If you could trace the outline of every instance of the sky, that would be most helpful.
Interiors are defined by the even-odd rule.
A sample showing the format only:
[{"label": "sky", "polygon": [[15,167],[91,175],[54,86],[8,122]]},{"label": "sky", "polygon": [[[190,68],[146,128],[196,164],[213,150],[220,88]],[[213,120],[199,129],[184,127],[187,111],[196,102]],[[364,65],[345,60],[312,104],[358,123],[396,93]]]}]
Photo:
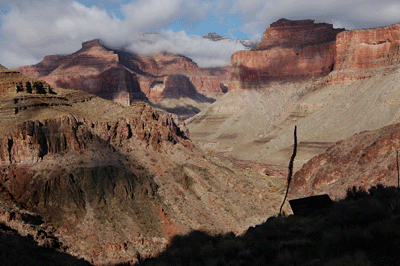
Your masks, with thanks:
[{"label": "sky", "polygon": [[[365,1],[357,0],[305,0],[301,1],[287,0],[116,0],[0,0],[0,64],[10,68],[39,63],[45,55],[73,53],[81,48],[81,43],[98,37],[108,45],[117,47],[123,45],[134,52],[141,53],[149,53],[165,50],[185,55],[191,58],[201,67],[210,67],[229,64],[231,54],[245,48],[237,43],[215,43],[202,38],[205,33],[214,32],[232,39],[250,39],[259,41],[264,31],[273,22],[281,18],[296,20],[305,19],[313,19],[317,22],[331,23],[337,28],[344,28],[348,30],[383,26],[400,23],[400,1],[380,0]],[[159,35],[144,35],[139,33],[155,32]]]}]

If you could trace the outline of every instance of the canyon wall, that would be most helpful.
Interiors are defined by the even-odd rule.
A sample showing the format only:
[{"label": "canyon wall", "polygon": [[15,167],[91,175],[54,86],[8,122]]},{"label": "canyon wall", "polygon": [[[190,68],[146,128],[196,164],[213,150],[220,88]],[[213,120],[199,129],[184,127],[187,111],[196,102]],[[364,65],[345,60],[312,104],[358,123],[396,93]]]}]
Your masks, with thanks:
[{"label": "canyon wall", "polygon": [[117,54],[105,48],[99,39],[82,43],[82,49],[71,55],[58,55],[46,56],[43,61],[33,66],[26,66],[16,69],[25,75],[44,80],[52,86],[70,89],[82,90],[96,95],[106,99],[114,100],[114,96],[118,101],[118,96],[120,92],[128,92],[131,100],[146,100],[146,96],[141,92],[137,76],[134,72],[130,71],[119,64],[119,58]]},{"label": "canyon wall", "polygon": [[348,31],[343,32],[337,35],[336,46],[336,52],[334,70],[328,77],[328,84],[347,84],[362,79],[371,77],[385,70],[386,67],[399,63],[400,57],[400,24],[380,28],[360,30]]},{"label": "canyon wall", "polygon": [[399,63],[400,43],[400,25],[395,25],[379,28],[361,30],[345,31],[341,29],[334,29],[332,25],[324,23],[316,23],[312,20],[291,21],[284,19],[280,19],[264,32],[262,42],[250,51],[240,51],[233,54],[231,59],[232,71],[232,77],[229,90],[256,88],[273,81],[300,81],[320,77],[325,77],[323,84],[347,84],[362,79],[368,78],[383,72],[391,70],[386,68]]},{"label": "canyon wall", "polygon": [[232,71],[232,80],[229,86],[229,90],[235,90],[253,87],[266,82],[277,81],[298,81],[327,75],[333,69],[335,52],[335,36],[344,29],[334,29],[332,25],[324,23],[319,23],[315,24],[313,20],[293,21],[282,19],[274,23],[266,30],[260,43],[250,51],[240,51],[233,54],[231,59]]},{"label": "canyon wall", "polygon": [[[42,87],[51,89],[29,91],[24,88],[18,89],[15,84],[35,84],[41,81],[26,77],[16,71],[1,70],[0,88],[4,88],[0,100],[0,222],[14,232],[25,236],[29,235],[35,244],[44,245],[87,261],[94,265],[134,265],[148,257],[153,257],[163,251],[176,235],[182,235],[196,229],[215,234],[231,231],[238,233],[263,220],[275,209],[278,201],[275,197],[262,192],[259,186],[223,166],[218,159],[208,156],[194,146],[184,125],[176,115],[156,111],[148,103],[134,102],[128,107],[105,100],[83,91],[54,88],[43,82]],[[188,77],[169,75],[165,83],[191,82]],[[11,206],[11,210],[4,210],[5,206]]]},{"label": "canyon wall", "polygon": [[[138,100],[145,101],[149,100],[156,103],[166,97],[178,98],[183,97],[191,97],[197,94],[217,96],[222,95],[228,74],[225,67],[222,71],[205,69],[200,69],[197,64],[187,57],[166,52],[162,52],[150,55],[138,55],[125,50],[107,48],[99,39],[82,43],[82,49],[70,55],[57,55],[45,56],[44,60],[34,66],[24,66],[16,69],[25,75],[44,80],[54,87],[81,90],[94,94],[103,98],[113,100],[125,104]],[[176,75],[186,76],[178,79]]]},{"label": "canyon wall", "polygon": [[314,23],[314,20],[306,20],[294,21],[285,19],[281,19],[269,25],[271,26],[263,33],[264,34],[259,44],[251,50],[254,51],[262,51],[274,48],[300,48],[310,46],[319,45],[332,42],[336,40],[336,35],[345,29],[334,29],[333,25],[325,23]]}]

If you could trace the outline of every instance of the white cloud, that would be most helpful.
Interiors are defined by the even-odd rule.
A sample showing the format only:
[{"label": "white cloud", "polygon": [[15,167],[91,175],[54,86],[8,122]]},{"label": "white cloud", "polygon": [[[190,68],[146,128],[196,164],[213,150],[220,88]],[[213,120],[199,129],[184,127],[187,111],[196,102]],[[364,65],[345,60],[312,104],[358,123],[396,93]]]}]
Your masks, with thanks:
[{"label": "white cloud", "polygon": [[148,54],[160,51],[168,51],[184,55],[192,59],[201,67],[213,67],[223,65],[229,65],[231,56],[235,52],[239,50],[244,50],[245,48],[240,44],[232,42],[214,42],[196,35],[187,35],[184,31],[174,32],[171,29],[160,33],[156,39],[154,39],[150,42],[138,42],[131,45],[127,48],[138,53]]},{"label": "white cloud", "polygon": [[181,6],[183,2],[182,0],[139,0],[122,6],[122,12],[126,18],[126,21],[133,27],[140,29],[147,29],[156,28],[163,24],[168,23],[176,19],[176,15],[180,13]]},{"label": "white cloud", "polygon": [[[231,12],[242,15],[246,22],[253,25],[253,29],[264,30],[273,22],[281,18],[294,19],[294,20],[305,19],[314,19],[319,22],[323,22],[346,26],[347,29],[353,29],[364,28],[387,25],[395,23],[400,23],[400,4],[391,0],[371,0],[367,1],[353,0],[330,0],[326,1],[314,0],[297,1],[293,0],[281,0],[277,1],[267,0],[247,0],[246,2],[239,0],[234,0]],[[244,30],[251,28],[245,25]]]},{"label": "white cloud", "polygon": [[[105,10],[95,6],[89,8],[75,1],[37,1],[33,0],[29,2],[17,1],[8,2],[12,8],[8,14],[2,16],[2,25],[0,30],[2,48],[4,52],[0,53],[0,62],[7,67],[16,67],[27,64],[34,64],[42,60],[45,55],[72,53],[79,49],[82,42],[96,38],[100,38],[108,44],[115,47],[136,39],[138,31],[143,31],[162,28],[165,24],[177,22],[177,20],[181,23],[195,23],[207,16],[207,10],[211,8],[210,3],[206,1],[182,0],[140,0],[121,5],[122,11],[126,19],[123,21],[115,17],[110,17]],[[200,65],[229,64],[230,56],[229,52],[244,48],[230,44],[219,44],[215,46],[200,38],[185,36],[180,33],[164,32],[151,47],[140,49],[156,51],[156,47],[191,57]],[[214,50],[209,52],[210,56],[206,57],[206,49],[209,45]],[[217,49],[222,50],[216,54]]]},{"label": "white cloud", "polygon": [[[22,5],[18,2],[12,6],[11,11],[7,14],[2,16],[2,24],[1,28],[2,42],[2,46],[5,52],[0,53],[0,59],[3,64],[9,67],[16,67],[22,65],[22,62],[36,63],[42,59],[45,55],[63,53],[71,53],[81,48],[81,42],[96,38],[100,38],[111,43],[126,41],[129,35],[123,26],[122,21],[110,18],[105,11],[96,7],[88,8],[77,2],[71,1],[38,1],[33,5]],[[29,60],[21,60],[27,57]]]},{"label": "white cloud", "polygon": [[[327,22],[346,29],[365,28],[387,25],[400,22],[400,4],[391,0],[372,0],[368,1],[352,0],[307,0],[303,1],[287,0],[175,0],[135,0],[131,1],[115,0],[107,0],[117,2],[126,20],[121,20],[115,16],[110,17],[106,10],[97,6],[87,7],[77,2],[82,0],[1,0],[12,8],[7,14],[0,14],[1,25],[0,32],[0,63],[9,67],[15,67],[25,64],[34,64],[41,60],[45,55],[63,53],[71,53],[81,48],[81,42],[96,38],[101,38],[107,43],[116,46],[135,39],[138,31],[143,31],[167,29],[172,25],[179,25],[187,29],[194,29],[200,21],[208,19],[210,15],[216,16],[223,21],[229,21],[231,14],[243,19],[243,24],[234,26],[228,32],[232,38],[239,30],[258,39],[271,23],[281,18],[296,19],[314,19],[318,22]],[[225,43],[211,44],[200,38],[189,36],[179,32],[163,31],[157,42],[150,47],[134,47],[143,50],[164,49],[183,54],[194,59],[200,65],[226,64],[230,57],[229,53],[241,48],[234,45]],[[206,49],[210,49],[208,57]]]}]

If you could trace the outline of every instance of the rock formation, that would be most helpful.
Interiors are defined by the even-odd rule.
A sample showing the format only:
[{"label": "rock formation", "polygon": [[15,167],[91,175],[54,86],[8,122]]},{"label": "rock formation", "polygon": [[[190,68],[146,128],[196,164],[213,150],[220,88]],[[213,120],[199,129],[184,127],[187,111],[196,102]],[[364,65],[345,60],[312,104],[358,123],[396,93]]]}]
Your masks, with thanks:
[{"label": "rock formation", "polygon": [[333,25],[325,23],[314,23],[314,20],[306,20],[294,21],[285,19],[281,19],[269,25],[270,27],[263,34],[260,44],[253,48],[252,51],[261,51],[275,48],[290,49],[296,49],[311,46],[317,46],[335,41],[337,34],[345,29],[334,29]]},{"label": "rock formation", "polygon": [[71,55],[64,55],[46,56],[43,61],[33,66],[27,66],[16,69],[24,74],[35,78],[44,80],[54,87],[82,90],[99,96],[106,99],[118,100],[117,95],[122,92],[128,92],[130,100],[145,100],[146,96],[140,90],[137,75],[120,64],[118,55],[103,46],[99,39],[82,43],[82,49]]},{"label": "rock formation", "polygon": [[264,32],[261,42],[250,51],[240,51],[233,54],[231,59],[232,71],[232,80],[229,87],[233,90],[263,87],[270,82],[277,81],[285,82],[290,81],[300,81],[320,77],[325,77],[324,83],[332,85],[337,84],[348,84],[361,79],[372,77],[377,73],[381,73],[384,68],[399,63],[399,49],[400,45],[399,30],[400,25],[395,25],[379,28],[362,30],[344,31],[344,29],[334,29],[332,25],[324,23],[316,23],[312,20],[293,21],[285,19],[280,19]]},{"label": "rock formation", "polygon": [[[241,232],[249,226],[264,220],[275,210],[278,200],[272,195],[267,195],[260,190],[269,187],[259,180],[256,186],[251,179],[244,179],[227,168],[216,159],[208,156],[194,147],[184,126],[177,117],[170,114],[156,112],[148,103],[136,102],[126,107],[79,90],[68,90],[50,87],[47,83],[23,76],[19,72],[4,70],[0,82],[2,96],[0,103],[0,223],[23,236],[30,235],[38,244],[64,252],[97,265],[134,264],[141,259],[158,254],[167,246],[169,240],[178,234],[183,234],[193,230],[202,230],[213,234],[228,231]],[[21,84],[40,84],[44,90],[27,90],[28,86],[17,88]]]},{"label": "rock formation", "polygon": [[25,76],[18,72],[11,70],[6,69],[8,68],[2,68],[0,71],[0,95],[4,95],[10,87],[14,88],[16,91],[21,92],[31,93],[38,94],[43,94],[50,93],[53,91],[48,84],[44,82]]},{"label": "rock formation", "polygon": [[396,153],[400,147],[400,124],[394,124],[377,130],[363,132],[338,142],[323,153],[313,158],[305,164],[295,175],[293,179],[293,188],[304,195],[316,195],[326,191],[332,197],[337,199],[345,196],[346,189],[353,187],[367,189],[374,185],[381,184],[389,186],[397,186],[398,182],[396,160]]},{"label": "rock formation", "polygon": [[225,156],[255,161],[278,166],[287,172],[287,164],[291,154],[293,142],[291,133],[296,124],[299,131],[299,151],[295,161],[295,170],[299,170],[303,164],[315,156],[323,152],[336,142],[366,130],[371,131],[391,124],[400,122],[400,93],[398,87],[398,81],[400,77],[400,64],[394,64],[383,69],[381,73],[377,72],[375,76],[349,84],[341,84],[326,86],[322,83],[326,78],[294,82],[271,83],[262,89],[256,90],[242,90],[235,92],[229,92],[195,116],[186,121],[190,131],[192,140],[200,147],[211,152],[217,152]]},{"label": "rock formation", "polygon": [[[16,69],[24,74],[35,78],[44,80],[54,87],[83,90],[106,99],[110,99],[126,105],[135,100],[149,100],[156,104],[165,97],[171,97],[178,98],[183,97],[198,98],[199,94],[204,96],[217,97],[223,94],[223,90],[230,77],[226,77],[226,67],[219,71],[211,71],[207,69],[201,69],[190,58],[166,52],[162,52],[151,55],[139,55],[123,50],[113,49],[104,45],[99,39],[82,43],[82,49],[70,55],[58,55],[46,56],[43,61],[33,66],[26,66]],[[176,75],[182,76],[179,80]]]},{"label": "rock formation", "polygon": [[232,80],[229,90],[235,90],[257,86],[273,81],[295,81],[304,80],[316,77],[326,76],[334,68],[335,44],[335,36],[344,29],[334,29],[332,25],[324,23],[319,23],[315,24],[313,20],[293,21],[282,19],[274,23],[266,30],[260,43],[250,51],[240,51],[233,54],[231,59],[232,71]]},{"label": "rock formation", "polygon": [[333,72],[328,76],[328,84],[347,84],[362,79],[368,78],[382,72],[385,67],[396,64],[400,62],[400,24],[379,28],[361,30],[345,31],[337,35],[336,46],[336,57]]}]

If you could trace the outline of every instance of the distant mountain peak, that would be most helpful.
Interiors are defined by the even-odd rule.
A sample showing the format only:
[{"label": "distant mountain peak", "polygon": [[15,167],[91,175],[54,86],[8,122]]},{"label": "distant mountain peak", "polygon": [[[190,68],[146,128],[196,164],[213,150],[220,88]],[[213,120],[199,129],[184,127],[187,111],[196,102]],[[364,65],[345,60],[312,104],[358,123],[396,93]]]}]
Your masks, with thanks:
[{"label": "distant mountain peak", "polygon": [[104,46],[101,40],[99,39],[92,39],[94,40],[87,41],[82,43],[82,48],[89,48],[97,46]]},{"label": "distant mountain peak", "polygon": [[208,40],[215,41],[226,41],[230,42],[231,41],[230,38],[223,36],[225,37],[223,37],[219,35],[215,32],[211,32],[213,33],[208,33],[203,36],[203,38],[210,39]]},{"label": "distant mountain peak", "polygon": [[[224,37],[221,36],[214,32],[210,33],[208,33],[203,36],[203,38],[205,38],[215,42],[231,42],[233,41],[229,38],[224,36]],[[257,45],[259,43],[246,39],[240,39],[238,40],[234,40],[233,42],[242,44],[246,49],[251,49]]]}]

